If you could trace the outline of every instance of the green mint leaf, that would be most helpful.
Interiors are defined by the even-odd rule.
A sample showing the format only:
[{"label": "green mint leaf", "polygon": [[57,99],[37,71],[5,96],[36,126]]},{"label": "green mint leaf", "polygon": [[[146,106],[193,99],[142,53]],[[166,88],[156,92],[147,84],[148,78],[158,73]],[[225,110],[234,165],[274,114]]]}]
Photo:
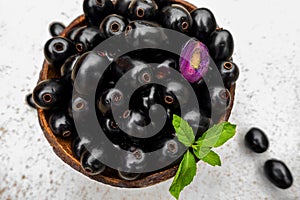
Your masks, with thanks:
[{"label": "green mint leaf", "polygon": [[215,148],[218,147],[222,146],[225,143],[235,135],[236,131],[236,125],[232,124],[228,122],[225,122],[223,128],[223,129],[219,138],[217,142],[214,146]]},{"label": "green mint leaf", "polygon": [[213,151],[210,151],[205,157],[201,158],[201,160],[213,166],[221,166],[221,161],[219,155]]},{"label": "green mint leaf", "polygon": [[231,138],[235,135],[236,129],[236,125],[234,125],[228,122],[224,122],[217,125],[215,125],[204,133],[196,142],[196,146],[198,146],[198,148],[205,147],[211,148],[214,147],[219,147],[221,146]]},{"label": "green mint leaf", "polygon": [[171,187],[170,185],[169,191],[177,200],[179,199],[180,193],[184,188],[192,182],[194,177],[196,174],[197,167],[195,159],[192,153],[188,150],[185,154],[180,164],[173,181]]},{"label": "green mint leaf", "polygon": [[179,141],[187,147],[189,147],[194,143],[195,139],[195,137],[192,129],[190,125],[184,120],[180,117],[176,115],[173,115],[173,119],[172,123],[176,132],[176,134],[178,138]]},{"label": "green mint leaf", "polygon": [[193,145],[192,148],[193,148],[193,152],[198,159],[202,159],[203,157],[207,156],[207,155],[211,150],[211,148],[207,147],[203,147],[199,145]]}]

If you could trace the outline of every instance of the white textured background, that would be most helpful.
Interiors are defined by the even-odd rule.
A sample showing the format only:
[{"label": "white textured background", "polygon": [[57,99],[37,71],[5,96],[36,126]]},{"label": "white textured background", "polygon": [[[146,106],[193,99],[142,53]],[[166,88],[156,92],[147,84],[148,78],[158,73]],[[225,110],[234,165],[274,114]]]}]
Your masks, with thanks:
[{"label": "white textured background", "polygon": [[[300,199],[300,81],[300,43],[299,2],[295,0],[253,0],[249,1],[235,0],[189,0],[196,5],[210,8],[215,14],[219,25],[229,29],[234,35],[236,47],[235,52],[235,62],[240,65],[241,73],[238,83],[235,106],[230,120],[238,125],[238,134],[227,146],[217,150],[222,157],[223,166],[214,168],[201,163],[198,164],[198,173],[194,181],[182,194],[182,199],[189,200],[212,199],[246,199],[293,200]],[[31,91],[36,83],[43,59],[43,45],[50,37],[47,31],[49,25],[52,21],[59,20],[66,24],[82,13],[81,7],[82,1],[76,0],[57,0],[45,1],[38,0],[22,1],[18,0],[12,1],[0,0],[0,84],[1,90],[0,101],[0,199],[6,200],[11,199],[61,199],[135,200],[144,199],[144,200],[173,199],[167,192],[172,180],[144,189],[118,189],[92,181],[75,171],[65,164],[54,154],[39,128],[36,112],[27,107],[24,102],[25,95]],[[271,185],[262,174],[263,162],[270,158],[282,159],[290,168],[294,176],[294,184],[289,190],[281,190]],[[264,129],[270,139],[270,148],[266,153],[259,155],[253,153],[244,147],[243,138],[247,130],[254,125]]]}]

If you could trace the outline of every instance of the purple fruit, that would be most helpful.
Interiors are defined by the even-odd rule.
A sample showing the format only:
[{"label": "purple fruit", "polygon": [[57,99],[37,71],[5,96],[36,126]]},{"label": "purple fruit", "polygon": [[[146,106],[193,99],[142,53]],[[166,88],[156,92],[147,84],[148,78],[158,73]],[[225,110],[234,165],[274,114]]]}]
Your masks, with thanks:
[{"label": "purple fruit", "polygon": [[209,57],[209,53],[207,47],[202,43],[201,42],[194,39],[190,39],[186,44],[182,50],[180,60],[180,71],[186,80],[187,80],[192,83],[198,82],[207,72],[210,61]]}]

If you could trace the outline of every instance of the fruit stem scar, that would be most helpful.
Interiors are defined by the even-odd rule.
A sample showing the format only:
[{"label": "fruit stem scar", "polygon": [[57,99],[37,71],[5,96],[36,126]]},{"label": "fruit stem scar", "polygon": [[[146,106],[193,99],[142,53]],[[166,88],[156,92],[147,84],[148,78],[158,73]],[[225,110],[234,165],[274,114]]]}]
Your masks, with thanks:
[{"label": "fruit stem scar", "polygon": [[50,103],[52,100],[52,95],[47,93],[48,94],[44,94],[42,97],[43,99],[46,103]]},{"label": "fruit stem scar", "polygon": [[188,22],[183,22],[182,24],[182,28],[183,30],[187,30],[189,27],[189,26]]},{"label": "fruit stem scar", "polygon": [[54,46],[55,50],[59,51],[63,51],[64,47],[63,43],[59,42],[55,43]]},{"label": "fruit stem scar", "polygon": [[118,22],[114,22],[110,25],[112,26],[110,27],[113,32],[118,32],[120,29],[120,24]]},{"label": "fruit stem scar", "polygon": [[143,8],[138,8],[137,12],[137,16],[141,18],[145,16],[144,15],[145,13]]},{"label": "fruit stem scar", "polygon": [[224,68],[228,70],[231,70],[232,68],[232,64],[229,62],[225,62],[224,64]]}]

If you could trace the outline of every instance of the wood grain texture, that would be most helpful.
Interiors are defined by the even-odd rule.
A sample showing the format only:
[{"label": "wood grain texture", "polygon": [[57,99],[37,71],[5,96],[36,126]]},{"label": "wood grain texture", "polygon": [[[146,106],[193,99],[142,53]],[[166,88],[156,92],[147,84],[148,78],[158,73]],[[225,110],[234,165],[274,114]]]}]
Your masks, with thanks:
[{"label": "wood grain texture", "polygon": [[[122,179],[118,177],[114,170],[108,169],[102,174],[94,176],[91,176],[85,173],[85,171],[81,168],[80,163],[72,154],[71,147],[71,139],[63,139],[58,137],[53,134],[49,126],[48,121],[48,117],[47,112],[40,109],[38,109],[39,122],[42,129],[46,138],[52,147],[55,153],[66,163],[76,170],[87,176],[92,179],[109,185],[124,188],[141,188],[153,185],[162,182],[171,178],[175,175],[178,165],[156,172],[144,174],[137,180],[131,181],[127,181]],[[59,77],[59,74],[55,71],[51,69],[46,61],[44,61],[43,67],[40,73],[39,82],[46,79]],[[84,16],[82,15],[75,19],[63,32],[60,36],[65,36],[72,28],[85,25],[86,23]],[[228,110],[224,118],[227,121],[231,113],[233,105],[235,93],[235,84],[230,89],[232,100]],[[187,8],[190,12],[196,8],[195,6],[187,2],[180,0],[174,0],[174,2],[182,5]]]}]

